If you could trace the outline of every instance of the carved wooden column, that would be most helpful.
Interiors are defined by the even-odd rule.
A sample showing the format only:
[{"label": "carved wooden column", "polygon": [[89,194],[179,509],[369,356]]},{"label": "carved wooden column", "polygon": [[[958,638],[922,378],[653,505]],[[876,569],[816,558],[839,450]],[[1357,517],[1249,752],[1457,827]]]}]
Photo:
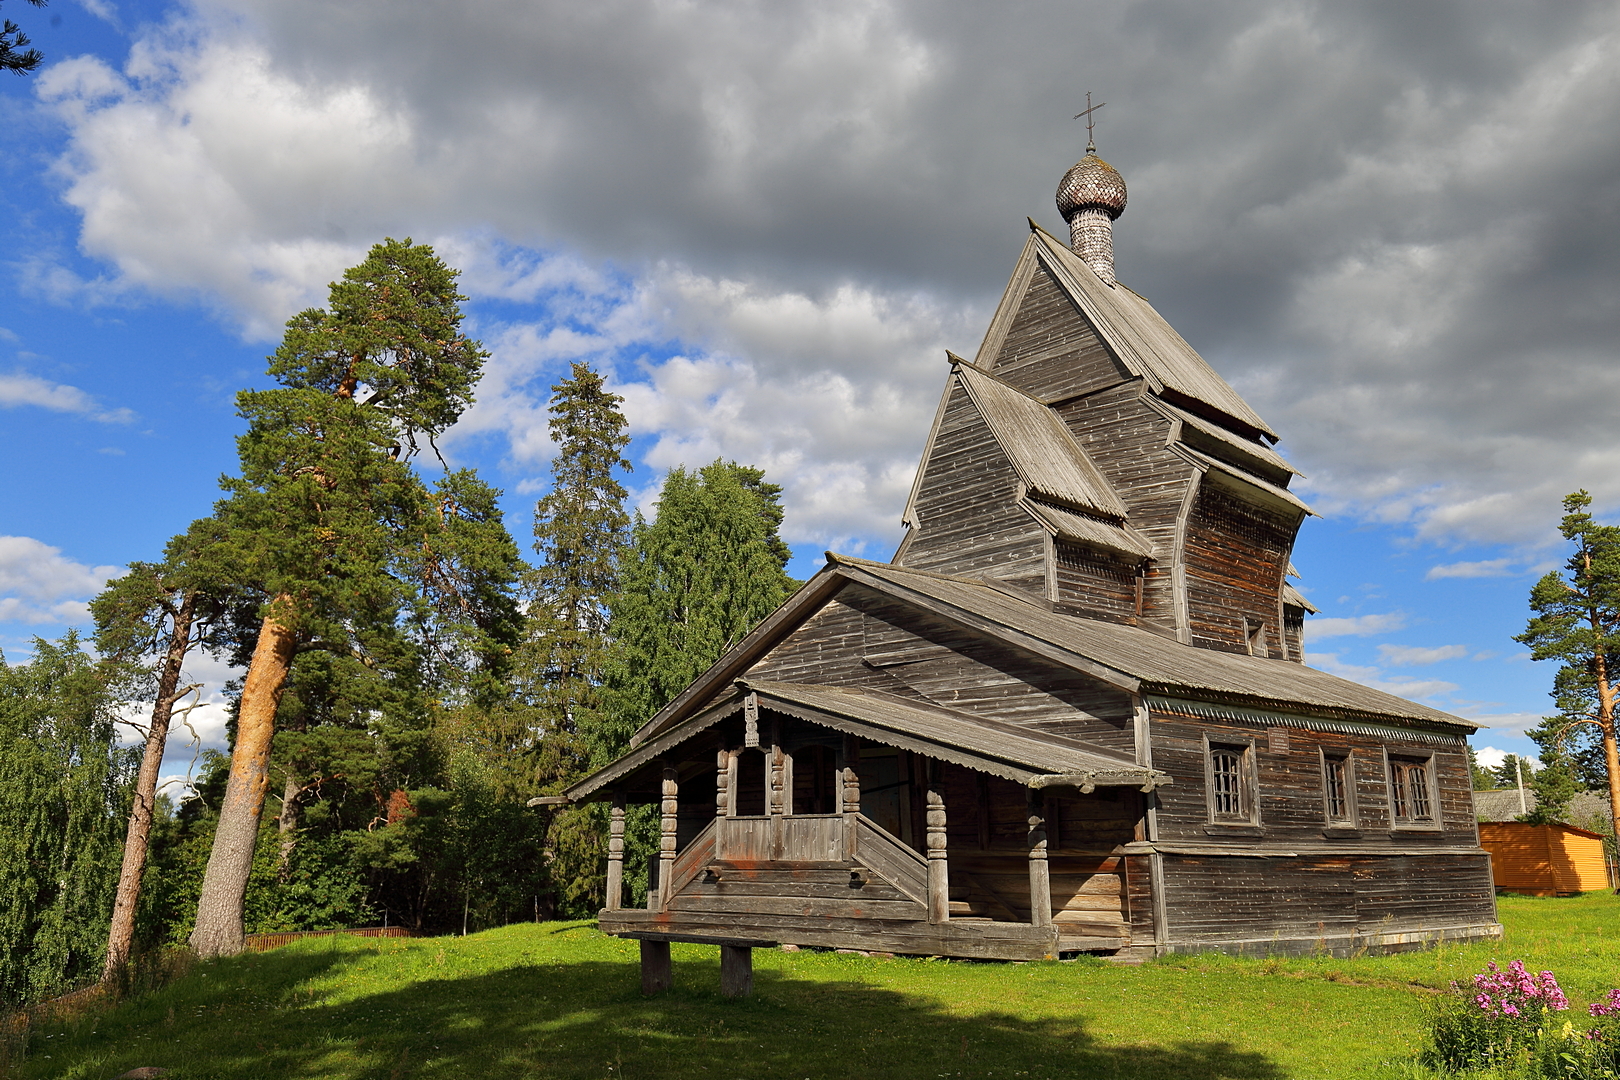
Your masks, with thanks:
[{"label": "carved wooden column", "polygon": [[717,751],[716,764],[716,818],[724,818],[732,815],[732,763],[734,759],[728,751],[723,748]]},{"label": "carved wooden column", "polygon": [[670,897],[677,843],[678,785],[678,772],[673,765],[667,764],[663,767],[661,790],[661,817],[658,890],[659,894],[659,910],[666,909]]},{"label": "carved wooden column", "polygon": [[1044,796],[1039,789],[1029,789],[1027,802],[1028,824],[1028,851],[1030,884],[1031,924],[1038,926],[1051,926],[1053,922],[1048,864]]},{"label": "carved wooden column", "polygon": [[946,834],[947,818],[944,796],[943,769],[940,762],[930,759],[927,763],[928,784],[926,796],[926,851],[928,863],[928,919],[930,923],[942,923],[949,920],[949,889]]},{"label": "carved wooden column", "polygon": [[855,817],[860,811],[859,745],[855,736],[845,734],[839,753],[837,787],[838,809],[844,820],[844,855],[846,859],[853,859],[857,848]]},{"label": "carved wooden column", "polygon": [[611,803],[605,905],[607,910],[618,910],[622,907],[624,834],[625,828],[625,800],[622,793],[615,792]]},{"label": "carved wooden column", "polygon": [[840,801],[839,812],[847,814],[860,812],[859,745],[855,736],[845,734],[840,759],[839,795]]}]

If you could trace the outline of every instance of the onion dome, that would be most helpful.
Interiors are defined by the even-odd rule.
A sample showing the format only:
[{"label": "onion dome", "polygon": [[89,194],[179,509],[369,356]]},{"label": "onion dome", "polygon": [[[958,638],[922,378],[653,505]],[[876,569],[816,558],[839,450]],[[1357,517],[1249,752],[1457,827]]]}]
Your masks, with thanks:
[{"label": "onion dome", "polygon": [[1071,222],[1080,211],[1089,208],[1099,209],[1107,214],[1110,220],[1118,218],[1125,208],[1127,199],[1126,185],[1119,173],[1096,155],[1094,147],[1088,146],[1086,156],[1065,174],[1058,188],[1056,198],[1057,206],[1066,221]]}]

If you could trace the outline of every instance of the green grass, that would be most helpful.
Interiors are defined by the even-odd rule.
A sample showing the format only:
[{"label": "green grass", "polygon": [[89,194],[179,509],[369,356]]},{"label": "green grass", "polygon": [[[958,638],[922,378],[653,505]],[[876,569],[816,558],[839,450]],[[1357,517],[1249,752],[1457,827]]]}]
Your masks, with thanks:
[{"label": "green grass", "polygon": [[170,1079],[267,1077],[402,1080],[407,1077],[708,1078],[880,1078],[885,1077],[1172,1078],[1194,1080],[1413,1075],[1425,997],[1495,960],[1519,959],[1556,971],[1578,1006],[1620,981],[1620,897],[1598,894],[1568,899],[1503,898],[1506,942],[1384,957],[1246,959],[1203,954],[1123,968],[1096,961],[984,964],[756,950],[756,994],[742,1001],[719,997],[717,949],[675,945],[676,989],[650,1001],[639,994],[636,944],[602,937],[587,923],[522,924],[464,938],[375,940],[328,938],[205,965],[159,991],[34,1032],[27,1060],[10,1066],[12,1077],[100,1080],[141,1065],[167,1066]]}]

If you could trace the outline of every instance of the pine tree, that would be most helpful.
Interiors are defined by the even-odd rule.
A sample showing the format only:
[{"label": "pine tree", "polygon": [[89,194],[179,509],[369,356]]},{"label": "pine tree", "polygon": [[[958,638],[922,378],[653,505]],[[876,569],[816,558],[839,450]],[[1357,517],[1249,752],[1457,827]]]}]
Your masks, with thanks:
[{"label": "pine tree", "polygon": [[1616,741],[1616,673],[1611,670],[1612,659],[1620,652],[1620,528],[1599,525],[1590,515],[1591,497],[1584,489],[1565,497],[1562,535],[1577,545],[1563,572],[1550,572],[1533,587],[1529,603],[1535,615],[1517,641],[1530,646],[1533,659],[1560,661],[1552,693],[1560,712],[1529,733],[1548,755],[1564,753],[1571,746],[1595,766],[1601,763],[1600,775],[1608,790],[1612,825],[1620,833],[1620,750]]},{"label": "pine tree", "polygon": [[1498,785],[1494,773],[1480,765],[1473,747],[1469,745],[1467,752],[1472,780],[1472,786],[1474,791],[1484,791],[1495,790]]},{"label": "pine tree", "polygon": [[430,493],[407,464],[423,439],[429,444],[469,406],[485,353],[463,334],[455,274],[425,246],[389,239],[373,247],[367,259],[331,286],[328,307],[294,315],[268,369],[281,387],[237,396],[249,430],[237,441],[242,474],[222,481],[229,496],[215,508],[223,534],[198,560],[210,580],[248,585],[263,596],[254,630],[241,638],[252,646],[238,707],[230,771],[201,891],[192,945],[204,957],[241,951],[243,903],[265,800],[277,710],[298,654],[316,649],[356,658],[373,671],[419,674],[425,668],[454,671],[473,658],[500,655],[495,640],[511,616],[500,580],[516,564],[516,553],[493,507],[495,494],[468,475],[451,473]]}]

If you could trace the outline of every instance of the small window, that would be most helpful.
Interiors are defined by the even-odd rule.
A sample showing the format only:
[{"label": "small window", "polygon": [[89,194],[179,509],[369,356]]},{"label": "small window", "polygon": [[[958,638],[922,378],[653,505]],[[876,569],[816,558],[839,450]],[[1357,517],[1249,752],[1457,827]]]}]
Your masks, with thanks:
[{"label": "small window", "polygon": [[1265,634],[1265,623],[1251,624],[1245,617],[1243,625],[1247,651],[1252,656],[1269,657],[1269,652]]},{"label": "small window", "polygon": [[1227,744],[1209,743],[1207,756],[1208,797],[1211,823],[1232,824],[1254,824],[1255,812],[1252,765],[1252,748],[1247,744]]},{"label": "small window", "polygon": [[1432,764],[1429,758],[1398,757],[1393,755],[1389,758],[1392,817],[1396,825],[1430,825],[1436,822],[1432,784]]},{"label": "small window", "polygon": [[1323,754],[1323,776],[1325,815],[1329,824],[1347,825],[1353,821],[1352,797],[1353,777],[1349,755],[1337,754]]}]

